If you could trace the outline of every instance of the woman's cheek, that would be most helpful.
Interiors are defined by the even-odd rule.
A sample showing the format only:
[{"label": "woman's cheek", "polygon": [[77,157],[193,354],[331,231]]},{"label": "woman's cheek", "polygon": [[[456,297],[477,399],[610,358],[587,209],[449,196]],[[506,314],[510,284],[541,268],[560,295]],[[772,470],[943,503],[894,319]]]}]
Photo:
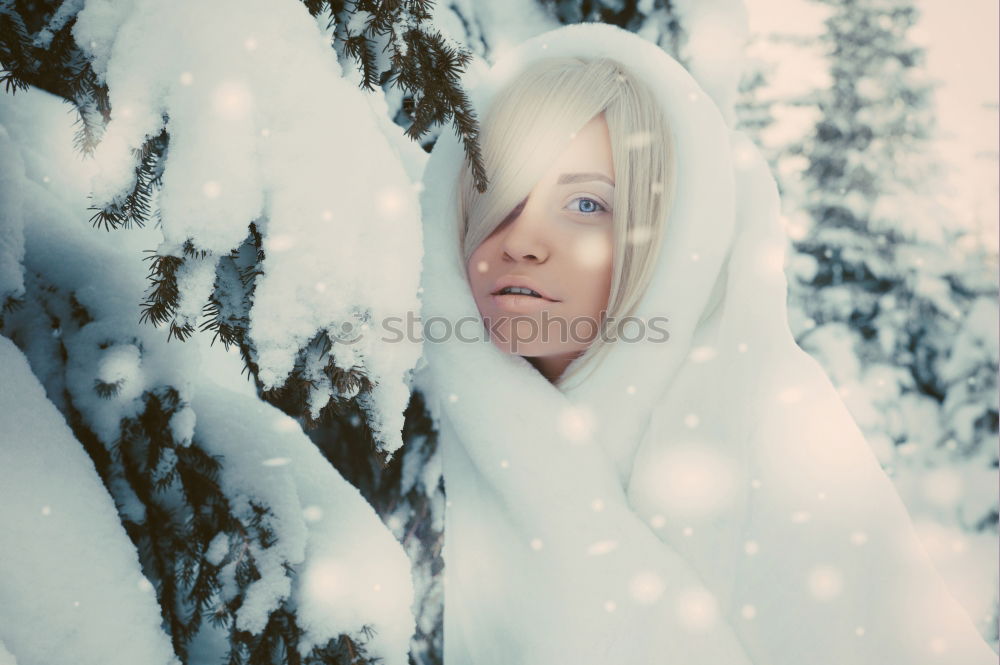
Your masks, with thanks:
[{"label": "woman's cheek", "polygon": [[605,268],[610,269],[612,258],[612,241],[609,233],[602,232],[598,233],[579,234],[574,240],[571,247],[576,263],[583,269],[589,271],[595,271]]}]

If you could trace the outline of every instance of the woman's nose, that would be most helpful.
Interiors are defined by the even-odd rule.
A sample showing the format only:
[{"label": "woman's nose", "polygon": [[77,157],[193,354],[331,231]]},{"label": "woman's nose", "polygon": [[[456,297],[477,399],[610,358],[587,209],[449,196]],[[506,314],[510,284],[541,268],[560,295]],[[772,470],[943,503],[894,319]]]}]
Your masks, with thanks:
[{"label": "woman's nose", "polygon": [[502,247],[505,257],[509,260],[542,263],[549,257],[551,241],[547,238],[543,219],[532,210],[529,205],[522,209],[520,213],[509,223],[502,241]]}]

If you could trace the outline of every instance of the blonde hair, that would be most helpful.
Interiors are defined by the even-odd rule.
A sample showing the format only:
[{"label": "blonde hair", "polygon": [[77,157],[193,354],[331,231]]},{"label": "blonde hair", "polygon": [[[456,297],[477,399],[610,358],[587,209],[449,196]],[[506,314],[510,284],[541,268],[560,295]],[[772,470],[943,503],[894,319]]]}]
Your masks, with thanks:
[{"label": "blonde hair", "polygon": [[[477,191],[467,162],[459,177],[460,244],[465,265],[476,248],[525,200],[555,156],[567,146],[572,136],[598,114],[604,113],[610,135],[616,187],[613,204],[614,229],[612,280],[606,315],[617,321],[632,314],[650,281],[673,196],[675,178],[673,142],[668,123],[651,91],[621,64],[609,58],[554,57],[536,61],[499,92],[481,122],[479,139],[489,185],[485,192]],[[585,366],[593,368],[608,344],[599,336],[556,382],[559,386]]]}]

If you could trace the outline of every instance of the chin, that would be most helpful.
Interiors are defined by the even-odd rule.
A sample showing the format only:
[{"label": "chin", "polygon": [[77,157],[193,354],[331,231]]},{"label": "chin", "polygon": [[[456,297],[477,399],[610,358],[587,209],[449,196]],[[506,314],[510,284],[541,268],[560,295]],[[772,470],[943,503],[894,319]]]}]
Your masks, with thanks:
[{"label": "chin", "polygon": [[579,347],[570,345],[539,342],[531,342],[515,343],[514,341],[502,342],[493,338],[492,343],[500,350],[505,353],[533,359],[571,355],[580,355],[586,350],[587,346]]},{"label": "chin", "polygon": [[508,354],[534,358],[549,355],[551,352],[546,348],[548,345],[536,342],[531,343],[527,342],[522,343],[511,340],[504,342],[493,338],[492,343],[501,351]]}]

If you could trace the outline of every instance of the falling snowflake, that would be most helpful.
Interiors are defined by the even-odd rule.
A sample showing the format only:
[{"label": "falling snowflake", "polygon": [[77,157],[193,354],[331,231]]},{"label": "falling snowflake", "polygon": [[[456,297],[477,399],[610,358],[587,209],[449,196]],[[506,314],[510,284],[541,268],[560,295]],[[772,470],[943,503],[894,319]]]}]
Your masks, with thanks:
[{"label": "falling snowflake", "polygon": [[588,408],[576,406],[570,406],[563,409],[559,416],[558,423],[559,433],[567,440],[573,443],[582,443],[588,441],[592,436],[595,423],[593,415]]},{"label": "falling snowflake", "polygon": [[661,596],[665,588],[665,585],[660,575],[652,571],[642,571],[632,576],[629,582],[629,594],[637,603],[647,605],[656,602]]},{"label": "falling snowflake", "polygon": [[701,631],[710,627],[717,621],[718,613],[718,607],[715,597],[707,590],[703,588],[692,588],[680,593],[675,605],[675,612],[681,624],[692,631]]},{"label": "falling snowflake", "polygon": [[595,542],[588,546],[587,550],[587,554],[591,556],[597,556],[606,554],[618,548],[618,542],[613,540],[604,540]]},{"label": "falling snowflake", "polygon": [[807,576],[807,583],[809,591],[817,600],[828,601],[840,595],[843,588],[843,578],[839,570],[833,566],[829,565],[820,565],[811,569]]}]

